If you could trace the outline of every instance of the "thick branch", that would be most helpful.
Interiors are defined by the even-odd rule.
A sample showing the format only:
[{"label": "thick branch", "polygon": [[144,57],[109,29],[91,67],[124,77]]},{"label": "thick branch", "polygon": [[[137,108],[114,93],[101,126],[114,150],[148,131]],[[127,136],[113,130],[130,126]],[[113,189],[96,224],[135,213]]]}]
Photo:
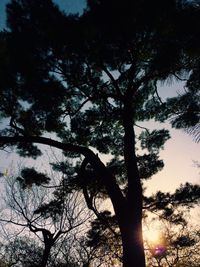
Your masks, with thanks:
[{"label": "thick branch", "polygon": [[7,144],[16,144],[20,142],[21,143],[37,143],[51,146],[66,151],[78,153],[84,155],[85,157],[89,157],[94,156],[96,155],[89,149],[85,147],[80,146],[67,143],[63,143],[58,141],[53,140],[49,138],[34,136],[15,136],[11,137],[7,136],[0,136],[0,144],[4,145]]},{"label": "thick branch", "polygon": [[63,143],[58,141],[53,140],[49,138],[34,136],[15,136],[11,137],[5,136],[0,136],[0,144],[4,145],[5,144],[16,144],[20,142],[23,143],[37,143],[51,146],[62,150],[66,152],[72,152],[80,154],[86,157],[88,161],[94,169],[98,175],[98,179],[102,179],[104,183],[111,200],[116,213],[117,214],[121,213],[123,209],[125,203],[124,202],[125,200],[123,195],[113,176],[101,161],[97,155],[88,148],[86,147],[75,145],[67,143]]}]

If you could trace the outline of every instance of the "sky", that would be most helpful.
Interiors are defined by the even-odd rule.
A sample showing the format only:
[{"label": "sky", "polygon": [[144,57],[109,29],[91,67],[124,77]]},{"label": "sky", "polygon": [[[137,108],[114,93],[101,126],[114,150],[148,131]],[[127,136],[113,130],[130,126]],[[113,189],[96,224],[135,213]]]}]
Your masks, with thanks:
[{"label": "sky", "polygon": [[[60,8],[60,9],[65,11],[67,13],[75,13],[79,12],[81,13],[85,7],[86,3],[86,0],[53,0]],[[6,25],[6,14],[5,16],[6,4],[10,1],[8,0],[0,0],[0,29],[4,28]]]},{"label": "sky", "polygon": [[[195,166],[194,161],[198,161],[200,158],[200,143],[198,144],[193,141],[191,136],[180,130],[171,129],[171,139],[166,142],[165,148],[160,154],[165,163],[165,166],[163,170],[157,174],[150,180],[146,183],[147,189],[146,193],[149,194],[158,190],[165,191],[174,191],[181,183],[183,184],[187,181],[194,183],[200,183],[200,170]],[[61,9],[66,11],[67,13],[80,12],[82,11],[85,5],[85,0],[54,0],[60,7]],[[6,168],[10,168],[12,162],[16,162],[18,159],[14,153],[10,153],[2,152],[0,155],[0,172],[4,171]],[[181,83],[177,84],[177,83],[171,86],[165,86],[160,89],[161,96],[164,98],[168,95],[172,95],[173,94],[181,91],[183,86]],[[5,4],[9,1],[5,0],[0,0],[0,29],[5,28]],[[170,125],[168,124],[161,125],[150,122],[145,126],[152,128],[161,128],[166,127],[170,129]],[[107,157],[102,158],[105,162]],[[32,159],[31,163],[36,164]],[[24,163],[28,162],[25,159]]]}]

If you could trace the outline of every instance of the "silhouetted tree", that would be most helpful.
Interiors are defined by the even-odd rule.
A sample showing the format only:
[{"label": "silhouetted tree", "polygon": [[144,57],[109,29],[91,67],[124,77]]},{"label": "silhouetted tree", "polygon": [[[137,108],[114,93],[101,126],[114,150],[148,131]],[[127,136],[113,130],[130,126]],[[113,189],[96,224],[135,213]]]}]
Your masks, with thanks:
[{"label": "silhouetted tree", "polygon": [[[65,155],[81,159],[77,176],[72,175],[71,183],[82,189],[89,208],[97,214],[92,202],[96,196],[107,195],[111,200],[119,227],[122,240],[124,267],[145,266],[144,252],[142,238],[142,203],[143,199],[141,179],[149,178],[163,167],[163,163],[159,158],[159,150],[170,136],[166,130],[143,131],[140,136],[136,136],[135,129],[140,122],[151,119],[163,122],[170,118],[174,128],[194,127],[199,121],[199,28],[192,25],[199,25],[200,13],[198,1],[169,0],[165,1],[152,0],[123,1],[109,0],[87,0],[87,7],[81,16],[64,14],[49,0],[13,0],[7,7],[7,19],[8,31],[1,32],[0,45],[0,57],[1,117],[7,119],[9,125],[2,130],[0,140],[2,147],[16,145],[18,154],[35,158],[41,154],[40,149],[34,144],[38,143],[52,146],[62,150]],[[178,96],[164,101],[159,97],[157,87],[159,82],[170,81],[185,80],[185,92]],[[90,147],[96,148],[98,153],[110,154],[110,161],[106,166]],[[139,142],[145,152],[140,155],[136,148]],[[49,138],[48,132],[58,135],[55,139]]]},{"label": "silhouetted tree", "polygon": [[[38,260],[31,261],[34,266],[46,267],[48,262],[48,261],[53,262],[52,250],[54,249],[54,254],[59,254],[59,244],[62,244],[64,238],[70,239],[70,235],[80,231],[83,224],[92,216],[85,210],[86,206],[84,206],[83,199],[79,192],[69,191],[63,187],[63,179],[56,185],[51,186],[49,183],[50,179],[47,175],[39,172],[32,168],[25,168],[21,171],[21,175],[17,177],[6,177],[5,186],[5,194],[1,209],[1,219],[0,217],[1,226],[4,227],[10,236],[20,236],[20,233],[27,232],[38,238],[42,243],[40,257],[38,254]],[[30,261],[29,255],[25,253],[26,248],[32,250],[26,245],[26,241],[16,239],[15,243],[10,242],[8,248],[11,254],[15,255],[15,261],[17,261],[18,253],[14,253],[12,250],[13,246],[16,248],[25,245],[24,252],[23,261]],[[22,266],[29,266],[27,262]],[[13,230],[9,229],[12,225]],[[58,247],[56,249],[55,247],[57,243]],[[19,259],[20,263],[23,260]]]}]

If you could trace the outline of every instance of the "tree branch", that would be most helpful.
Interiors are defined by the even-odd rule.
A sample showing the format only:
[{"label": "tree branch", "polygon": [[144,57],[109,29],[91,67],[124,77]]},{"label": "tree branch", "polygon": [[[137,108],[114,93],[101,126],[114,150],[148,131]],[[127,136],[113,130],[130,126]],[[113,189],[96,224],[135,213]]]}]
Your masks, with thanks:
[{"label": "tree branch", "polygon": [[16,123],[14,118],[12,117],[11,116],[10,123],[10,127],[16,130],[16,132],[23,135],[23,136],[26,135],[25,129],[24,131],[22,128],[18,127]]},{"label": "tree branch", "polygon": [[[103,224],[107,224],[106,225],[111,232],[117,237],[118,236],[116,232],[113,229],[107,220],[99,213],[97,209],[93,204],[93,198],[94,198],[91,194],[90,196],[87,189],[87,185],[83,182],[82,186],[83,188],[83,193],[88,209],[92,210],[98,219],[99,218],[102,222]],[[85,169],[88,163],[87,159],[84,159],[81,165],[80,172],[79,176],[80,175],[84,177],[84,176],[88,174],[86,173]]]},{"label": "tree branch", "polygon": [[80,154],[86,157],[88,161],[97,173],[97,178],[103,180],[103,182],[111,199],[114,208],[116,213],[120,213],[120,215],[123,211],[123,208],[125,204],[125,199],[120,189],[115,180],[115,178],[110,172],[99,158],[93,151],[86,147],[71,144],[67,143],[63,143],[49,138],[37,136],[15,136],[11,137],[7,136],[0,136],[0,145],[10,144],[16,144],[20,142],[23,143],[37,143],[45,145],[53,146],[54,147],[62,150],[66,152],[72,152]]},{"label": "tree branch", "polygon": [[28,225],[29,224],[24,224],[17,222],[13,221],[10,219],[11,220],[4,219],[0,219],[0,222],[10,223],[18,226],[27,227]]},{"label": "tree branch", "polygon": [[78,153],[83,155],[86,157],[94,157],[95,155],[91,150],[85,147],[71,144],[67,143],[63,143],[49,138],[37,136],[11,136],[13,137],[7,136],[0,136],[0,145],[10,144],[25,143],[35,143],[47,145],[66,151]]},{"label": "tree branch", "polygon": [[103,71],[105,72],[112,82],[114,86],[119,97],[120,99],[122,96],[122,95],[119,87],[116,80],[115,80],[113,76],[108,70],[105,66],[102,66]]}]

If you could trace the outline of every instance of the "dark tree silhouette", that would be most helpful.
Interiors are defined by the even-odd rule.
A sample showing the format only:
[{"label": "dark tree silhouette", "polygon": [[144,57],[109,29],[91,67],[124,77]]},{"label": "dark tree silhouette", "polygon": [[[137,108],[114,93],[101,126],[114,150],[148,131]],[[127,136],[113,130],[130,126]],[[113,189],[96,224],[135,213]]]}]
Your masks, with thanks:
[{"label": "dark tree silhouette", "polygon": [[[139,123],[145,120],[154,119],[162,122],[170,118],[173,126],[177,128],[194,127],[199,121],[199,28],[192,25],[199,25],[200,13],[198,1],[167,0],[163,1],[153,0],[122,1],[106,0],[88,0],[86,9],[81,16],[64,14],[49,0],[13,0],[7,7],[7,19],[8,31],[1,32],[0,45],[0,57],[1,117],[7,119],[7,126],[2,130],[0,140],[2,147],[16,145],[18,154],[37,158],[41,153],[36,143],[52,146],[62,150],[66,156],[81,157],[82,162],[77,179],[71,180],[82,188],[89,208],[93,209],[93,197],[97,194],[106,194],[111,200],[119,227],[122,240],[124,267],[145,266],[144,252],[142,238],[142,203],[143,199],[141,179],[147,179],[163,167],[163,163],[159,158],[159,150],[170,136],[166,130],[145,131],[137,138],[135,129]],[[174,81],[185,80],[185,92],[181,95],[164,101],[158,96],[157,86],[159,81],[164,82],[170,79]],[[90,147],[96,148],[98,152],[111,155],[111,160],[106,166]],[[141,147],[148,152],[139,155],[136,146],[137,141],[141,142]],[[58,136],[53,140],[47,133],[54,133]]]}]

